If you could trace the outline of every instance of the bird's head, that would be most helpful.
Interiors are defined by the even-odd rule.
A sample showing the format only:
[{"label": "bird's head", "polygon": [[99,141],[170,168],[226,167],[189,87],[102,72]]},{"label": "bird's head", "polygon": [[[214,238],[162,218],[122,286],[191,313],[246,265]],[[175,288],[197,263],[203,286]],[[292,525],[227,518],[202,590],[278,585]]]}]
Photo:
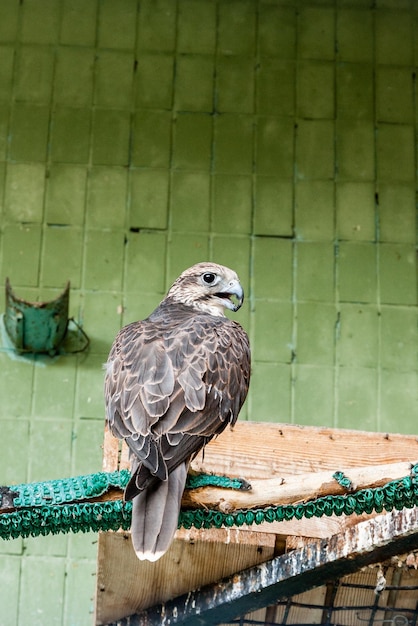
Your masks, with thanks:
[{"label": "bird's head", "polygon": [[206,312],[218,316],[223,316],[226,308],[236,312],[241,307],[244,299],[244,292],[236,272],[224,266],[213,263],[205,262],[199,263],[184,271],[174,283],[167,294],[167,299],[184,304],[202,312]]}]

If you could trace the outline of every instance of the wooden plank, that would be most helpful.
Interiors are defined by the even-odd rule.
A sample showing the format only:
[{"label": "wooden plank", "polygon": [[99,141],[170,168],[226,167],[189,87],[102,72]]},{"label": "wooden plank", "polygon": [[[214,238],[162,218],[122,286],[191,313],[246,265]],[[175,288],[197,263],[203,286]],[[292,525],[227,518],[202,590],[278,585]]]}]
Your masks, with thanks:
[{"label": "wooden plank", "polygon": [[232,431],[228,428],[218,437],[206,446],[203,458],[201,453],[194,461],[192,465],[195,470],[243,477],[247,479],[283,477],[322,471],[335,471],[344,468],[378,465],[407,461],[418,458],[418,437],[414,435],[391,434],[315,427],[248,422],[238,422]]},{"label": "wooden plank", "polygon": [[104,432],[103,456],[102,467],[103,471],[108,472],[112,472],[120,469],[120,443],[118,439],[113,436],[106,425]]},{"label": "wooden plank", "polygon": [[[348,487],[341,485],[331,473],[324,472],[277,479],[255,479],[251,481],[250,488],[242,491],[228,488],[206,486],[185,490],[182,499],[182,508],[187,509],[209,508],[228,513],[241,509],[266,507],[272,505],[280,505],[297,504],[332,495],[345,495],[362,490],[382,487],[388,483],[410,475],[414,463],[403,462],[385,465],[361,468],[351,468],[343,472],[345,478],[350,481]],[[102,501],[120,499],[123,495],[122,489],[113,488],[94,499],[97,501]]]},{"label": "wooden plank", "polygon": [[275,536],[233,529],[204,531],[187,530],[178,531],[177,537],[167,553],[156,564],[138,560],[133,550],[129,533],[100,533],[99,540],[96,610],[96,625],[106,624],[159,602],[164,602],[191,589],[214,582],[237,571],[272,558],[274,552]]},{"label": "wooden plank", "polygon": [[242,529],[250,528],[254,528],[255,531],[271,533],[284,538],[291,536],[299,537],[326,538],[342,532],[347,528],[367,519],[375,517],[377,514],[367,515],[365,514],[359,515],[354,514],[348,517],[342,516],[334,516],[308,519],[304,517],[300,520],[295,519],[288,521],[270,523],[266,522],[256,526],[247,527],[243,525]]},{"label": "wooden plank", "polygon": [[[356,462],[362,462],[365,467],[385,462],[412,461],[418,457],[418,438],[414,436],[333,429],[276,424],[238,422],[233,431],[228,430],[206,447],[203,461],[201,455],[191,464],[197,471],[228,474],[227,467],[231,469],[230,475],[244,476],[251,481],[269,478],[280,481],[284,477],[288,483],[302,481],[299,473],[303,470],[311,475],[328,465],[328,471],[345,468],[345,473],[351,478],[350,468],[355,467]],[[324,538],[338,533],[362,520],[375,516],[368,516],[332,517],[294,520],[277,523],[267,523],[242,529],[252,530],[284,536],[308,536],[314,538]],[[122,446],[122,465],[118,461],[118,442],[107,430],[104,449],[104,467],[108,472],[129,466],[127,446]],[[276,462],[271,456],[281,446],[281,465],[283,470],[279,476],[274,468]],[[257,450],[257,462],[253,459],[255,450]],[[383,479],[387,478],[383,470]],[[252,459],[248,464],[247,457]]]},{"label": "wooden plank", "polygon": [[[414,435],[391,434],[305,426],[249,422],[238,422],[233,429],[226,429],[222,434],[207,445],[203,453],[199,454],[193,462],[192,467],[197,471],[209,472],[253,479],[281,477],[323,471],[335,471],[344,468],[389,464],[418,458],[418,437]],[[108,434],[105,442],[104,457],[112,447],[112,436]],[[122,455],[124,460],[123,467],[128,466],[126,445],[122,447]],[[119,468],[106,461],[109,471]]]},{"label": "wooden plank", "polygon": [[354,572],[367,565],[387,559],[410,550],[418,549],[418,507],[409,510],[395,511],[361,523],[327,540],[314,541],[299,549],[247,570],[214,585],[206,587],[129,617],[129,622],[121,619],[120,626],[156,626],[161,623],[162,615],[166,623],[187,626],[207,626],[237,618],[261,607],[271,605],[281,598],[289,597]]}]

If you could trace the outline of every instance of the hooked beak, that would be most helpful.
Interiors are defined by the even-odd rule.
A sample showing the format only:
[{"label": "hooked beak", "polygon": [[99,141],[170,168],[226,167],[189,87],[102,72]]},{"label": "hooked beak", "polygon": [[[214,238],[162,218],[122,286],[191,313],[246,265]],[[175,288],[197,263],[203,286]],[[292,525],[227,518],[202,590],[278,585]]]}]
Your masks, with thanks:
[{"label": "hooked beak", "polygon": [[214,295],[222,299],[225,307],[235,312],[239,310],[243,304],[244,298],[244,291],[238,279],[233,279],[219,292]]}]

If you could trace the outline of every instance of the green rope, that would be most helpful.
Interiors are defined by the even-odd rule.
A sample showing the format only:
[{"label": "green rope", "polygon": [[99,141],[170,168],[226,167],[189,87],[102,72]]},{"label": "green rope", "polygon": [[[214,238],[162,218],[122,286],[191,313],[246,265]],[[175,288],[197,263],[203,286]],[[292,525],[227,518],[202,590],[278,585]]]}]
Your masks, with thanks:
[{"label": "green rope", "polygon": [[251,486],[245,479],[239,478],[230,478],[226,476],[222,476],[210,474],[188,474],[186,484],[186,489],[196,489],[202,487],[211,486],[239,490],[250,490]]},{"label": "green rope", "polygon": [[124,489],[129,479],[130,475],[129,470],[123,470],[110,473],[102,472],[65,479],[60,479],[36,483],[22,484],[9,488],[19,495],[13,499],[15,508],[61,504],[78,500],[84,500],[98,497],[107,491],[112,487]]},{"label": "green rope", "polygon": [[333,477],[338,483],[338,484],[347,490],[350,491],[353,489],[353,485],[350,479],[344,475],[344,473],[340,471],[333,473]]},{"label": "green rope", "polygon": [[[103,502],[90,502],[85,500],[99,497],[111,487],[124,489],[129,478],[129,471],[107,473],[103,472],[74,478],[19,485],[0,489],[1,504],[11,497],[16,511],[0,514],[0,538],[5,539],[63,533],[107,530],[130,529],[132,504],[121,499]],[[390,482],[379,488],[359,490],[355,493],[323,497],[296,505],[281,505],[262,508],[239,510],[229,513],[206,509],[182,510],[179,519],[179,527],[216,528],[248,525],[287,520],[337,515],[336,516],[387,511],[411,508],[418,504],[418,463],[412,469],[410,475]],[[200,475],[189,478],[188,485],[201,486],[208,483],[237,489],[248,488],[247,482],[224,477]],[[351,481],[340,472],[336,472],[333,477],[347,489],[352,489]]]},{"label": "green rope", "polygon": [[72,532],[84,532],[106,530],[130,529],[132,504],[122,500],[99,502],[87,502],[86,500],[99,497],[111,487],[124,489],[130,477],[128,469],[117,472],[107,473],[103,472],[71,478],[54,480],[36,483],[22,484],[2,489],[0,493],[4,501],[6,495],[12,495],[13,506],[18,510],[8,513],[0,514],[0,538],[4,539]]},{"label": "green rope", "polygon": [[[239,510],[227,514],[216,510],[200,509],[180,512],[179,525],[188,528],[215,528],[260,524],[264,522],[278,522],[296,519],[338,515],[346,515],[387,511],[395,509],[411,508],[418,504],[418,464],[411,469],[411,475],[388,483],[380,488],[358,490],[356,493],[321,497],[314,500],[296,505],[281,505],[255,509]],[[351,481],[340,472],[334,475],[335,479],[346,488],[352,489]]]}]

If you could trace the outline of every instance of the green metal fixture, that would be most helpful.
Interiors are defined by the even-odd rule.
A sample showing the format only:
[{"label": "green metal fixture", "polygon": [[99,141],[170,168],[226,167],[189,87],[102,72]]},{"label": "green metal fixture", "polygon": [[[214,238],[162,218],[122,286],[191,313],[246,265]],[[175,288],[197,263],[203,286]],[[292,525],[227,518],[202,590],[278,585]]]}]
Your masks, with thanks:
[{"label": "green metal fixture", "polygon": [[[63,292],[54,300],[47,302],[30,302],[16,296],[13,291],[8,277],[6,283],[6,310],[4,318],[5,327],[9,337],[19,352],[40,353],[45,353],[53,356],[58,353],[67,333],[69,321],[68,317],[70,282],[68,281]],[[76,323],[78,329],[85,339],[83,350],[88,346],[88,338]],[[81,350],[71,350],[68,352],[76,352]]]}]

